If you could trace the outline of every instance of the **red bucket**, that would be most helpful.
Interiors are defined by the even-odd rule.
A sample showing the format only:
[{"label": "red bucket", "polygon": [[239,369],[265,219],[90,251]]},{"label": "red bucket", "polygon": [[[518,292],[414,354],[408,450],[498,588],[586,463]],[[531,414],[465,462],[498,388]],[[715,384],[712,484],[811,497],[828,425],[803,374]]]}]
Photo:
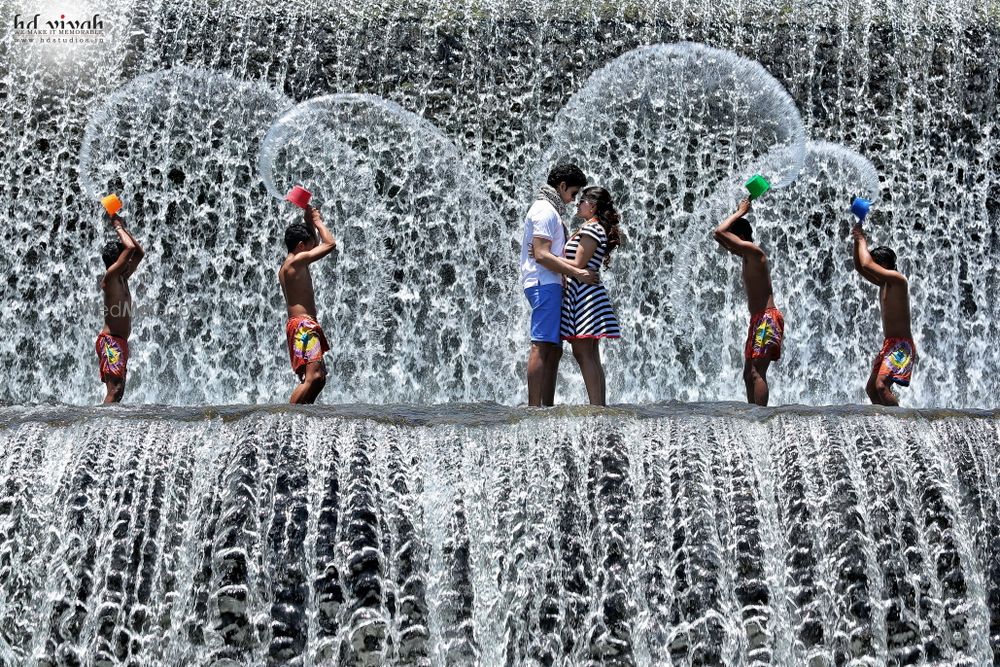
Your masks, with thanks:
[{"label": "red bucket", "polygon": [[312,195],[309,191],[299,185],[296,185],[288,192],[284,199],[303,209],[307,208]]}]

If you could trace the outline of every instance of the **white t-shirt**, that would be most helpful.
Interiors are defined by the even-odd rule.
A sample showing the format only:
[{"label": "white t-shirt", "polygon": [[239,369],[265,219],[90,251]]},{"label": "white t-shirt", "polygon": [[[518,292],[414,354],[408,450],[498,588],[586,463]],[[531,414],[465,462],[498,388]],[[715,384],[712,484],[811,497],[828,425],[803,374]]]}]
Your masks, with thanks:
[{"label": "white t-shirt", "polygon": [[532,204],[525,217],[520,260],[522,287],[526,289],[537,285],[562,284],[561,275],[538,264],[528,253],[534,237],[541,237],[551,240],[551,251],[553,255],[561,256],[566,242],[565,230],[560,217],[554,206],[547,201],[539,199]]}]

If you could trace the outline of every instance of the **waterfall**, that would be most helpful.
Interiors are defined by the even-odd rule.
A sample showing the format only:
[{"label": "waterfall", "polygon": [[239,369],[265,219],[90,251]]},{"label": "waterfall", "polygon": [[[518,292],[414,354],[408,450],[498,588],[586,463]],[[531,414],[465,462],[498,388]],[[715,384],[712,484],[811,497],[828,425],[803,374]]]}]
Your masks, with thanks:
[{"label": "waterfall", "polygon": [[[1000,20],[991,0],[795,0],[765,6],[746,0],[420,3],[202,0],[82,0],[67,19],[100,17],[103,43],[50,44],[25,40],[13,22],[0,28],[0,270],[0,665],[660,665],[992,664],[1000,661],[1000,332],[999,138]],[[574,159],[618,200],[625,242],[604,277],[622,323],[623,340],[603,345],[611,409],[523,410],[529,308],[519,289],[514,243],[536,185],[558,159]],[[285,408],[291,385],[277,268],[285,254],[282,231],[302,214],[279,197],[296,182],[308,186],[340,245],[314,268],[318,313],[332,345],[323,407]],[[737,264],[711,240],[711,229],[743,197],[745,177],[760,172],[777,186],[755,202],[750,219],[768,260],[787,327],[783,359],[769,371],[773,409],[742,406],[740,367],[747,314]],[[856,194],[876,202],[866,225],[872,241],[894,247],[909,281],[919,362],[901,410],[832,406],[865,402],[864,383],[881,340],[877,294],[851,267],[848,208]],[[112,234],[96,200],[111,190],[122,196],[124,219],[148,252],[130,284],[136,304],[125,406],[103,409],[93,342],[101,326],[100,247]],[[569,354],[560,368],[558,403],[580,403],[586,393]],[[49,21],[52,5],[13,9]]]},{"label": "waterfall", "polygon": [[995,413],[788,408],[768,411],[731,404],[663,404],[595,413],[584,409],[538,412],[482,404],[441,408],[1,408],[0,418],[0,663],[51,666],[82,661],[109,665],[368,664],[724,664],[988,664],[1000,653],[1000,565],[996,541],[1000,530],[1000,415]]},{"label": "waterfall", "polygon": [[[871,160],[880,181],[869,234],[895,248],[911,284],[914,332],[922,358],[904,402],[917,407],[989,407],[1000,389],[997,355],[998,147],[995,125],[1000,61],[995,7],[987,1],[793,2],[764,7],[741,0],[582,4],[568,15],[558,3],[395,4],[358,0],[334,8],[313,0],[290,3],[92,0],[79,7],[101,15],[106,39],[100,46],[24,44],[8,25],[0,35],[0,129],[9,140],[0,148],[1,282],[0,402],[90,404],[101,395],[92,345],[99,327],[99,248],[109,231],[94,197],[112,189],[124,196],[124,216],[149,253],[131,283],[136,305],[127,401],[184,405],[281,401],[294,381],[284,348],[282,299],[274,274],[284,252],[280,236],[296,210],[272,196],[297,178],[311,182],[341,248],[316,269],[319,319],[334,334],[327,402],[523,401],[528,309],[517,285],[514,239],[548,156],[573,155],[620,199],[626,241],[606,279],[623,324],[623,341],[605,346],[611,401],[730,400],[740,397],[740,343],[746,324],[736,270],[708,236],[716,214],[734,205],[745,173],[756,170],[798,174],[756,203],[755,225],[771,260],[777,300],[787,314],[786,356],[772,371],[772,402],[816,405],[861,401],[868,368],[880,342],[874,291],[849,270],[849,193],[871,185],[870,176],[834,164],[846,154],[815,149],[828,141]],[[268,192],[258,161],[265,135],[282,127],[272,148],[282,151]],[[585,395],[573,363],[567,356],[559,399],[578,403]],[[340,100],[307,123],[294,115],[319,100]]]}]

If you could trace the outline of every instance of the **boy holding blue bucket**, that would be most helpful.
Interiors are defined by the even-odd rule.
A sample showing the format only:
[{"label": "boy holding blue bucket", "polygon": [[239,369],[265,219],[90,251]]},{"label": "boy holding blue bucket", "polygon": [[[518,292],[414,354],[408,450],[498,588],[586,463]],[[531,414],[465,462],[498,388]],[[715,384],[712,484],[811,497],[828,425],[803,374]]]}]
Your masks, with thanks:
[{"label": "boy holding blue bucket", "polygon": [[562,220],[566,207],[587,183],[587,178],[579,167],[573,164],[561,164],[552,169],[525,217],[520,257],[521,280],[525,295],[531,307],[531,348],[528,361],[528,405],[533,406],[553,406],[558,365],[563,352],[560,332],[563,288],[563,276],[572,276],[585,283],[592,284],[598,280],[595,272],[576,267],[562,257],[568,234]]},{"label": "boy holding blue bucket", "polygon": [[894,383],[903,387],[909,386],[914,362],[917,357],[916,348],[912,336],[908,284],[907,278],[896,269],[896,253],[883,245],[870,250],[861,224],[868,212],[869,204],[866,200],[858,199],[852,203],[852,211],[859,219],[852,229],[854,266],[861,276],[879,287],[879,293],[884,339],[881,349],[876,356],[865,390],[874,405],[898,406],[898,400],[891,388]]}]

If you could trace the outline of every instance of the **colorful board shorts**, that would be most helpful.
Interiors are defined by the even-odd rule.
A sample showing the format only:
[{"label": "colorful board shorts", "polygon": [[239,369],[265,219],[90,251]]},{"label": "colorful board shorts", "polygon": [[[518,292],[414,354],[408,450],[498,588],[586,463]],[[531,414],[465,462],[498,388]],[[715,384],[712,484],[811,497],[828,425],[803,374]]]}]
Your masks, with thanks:
[{"label": "colorful board shorts", "polygon": [[525,295],[532,307],[531,322],[531,341],[561,344],[560,328],[561,324],[563,289],[561,284],[546,284],[525,288]]},{"label": "colorful board shorts", "polygon": [[874,365],[879,378],[886,378],[891,382],[905,387],[909,386],[914,362],[916,358],[916,348],[913,340],[908,338],[886,338],[879,353],[876,357]]},{"label": "colorful board shorts", "polygon": [[755,313],[751,317],[744,353],[747,360],[766,359],[773,361],[780,359],[784,333],[784,322],[782,313],[776,308],[772,307]]},{"label": "colorful board shorts", "polygon": [[129,351],[127,340],[106,332],[100,332],[97,338],[95,347],[99,362],[100,376],[102,383],[113,379],[122,381],[126,380]]},{"label": "colorful board shorts", "polygon": [[329,350],[329,344],[320,326],[316,320],[308,316],[297,316],[289,319],[286,325],[286,333],[291,365],[294,372],[300,376],[304,373],[306,364],[322,361],[323,354]]}]

